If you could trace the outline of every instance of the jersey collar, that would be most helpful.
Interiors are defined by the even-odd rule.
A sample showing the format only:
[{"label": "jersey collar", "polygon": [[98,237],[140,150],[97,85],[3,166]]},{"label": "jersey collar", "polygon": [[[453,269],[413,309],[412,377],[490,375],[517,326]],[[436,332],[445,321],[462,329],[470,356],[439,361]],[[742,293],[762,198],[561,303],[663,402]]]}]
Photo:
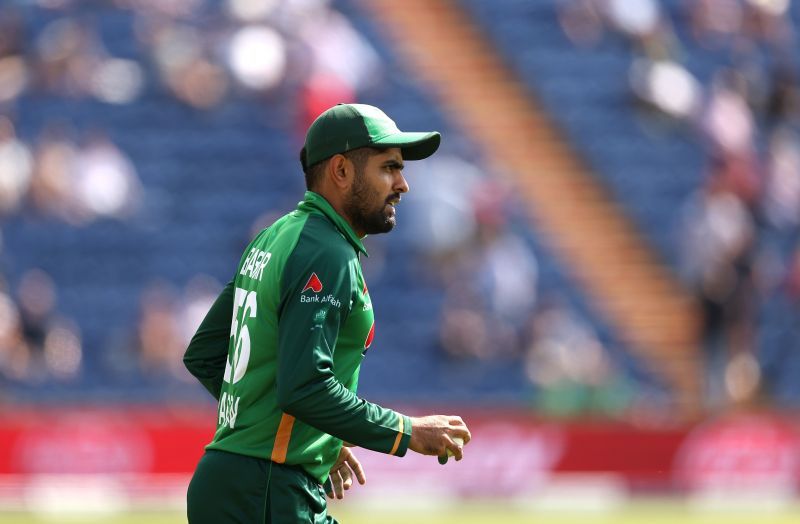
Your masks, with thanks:
[{"label": "jersey collar", "polygon": [[345,219],[335,211],[327,200],[323,196],[311,191],[306,191],[304,195],[304,200],[299,203],[298,209],[302,211],[308,211],[315,210],[320,212],[330,219],[348,241],[352,244],[356,251],[368,256],[368,254],[364,246]]}]

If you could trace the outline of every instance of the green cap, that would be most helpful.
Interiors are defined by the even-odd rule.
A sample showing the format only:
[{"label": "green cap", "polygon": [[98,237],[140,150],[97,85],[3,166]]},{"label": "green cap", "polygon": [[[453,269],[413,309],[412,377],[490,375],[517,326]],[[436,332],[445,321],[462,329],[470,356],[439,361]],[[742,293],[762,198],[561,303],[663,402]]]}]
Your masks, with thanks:
[{"label": "green cap", "polygon": [[382,148],[400,147],[404,160],[419,160],[431,156],[439,147],[441,136],[439,132],[401,132],[393,120],[377,107],[363,104],[339,104],[322,113],[310,126],[306,136],[303,163],[304,169],[336,154],[367,146]]}]

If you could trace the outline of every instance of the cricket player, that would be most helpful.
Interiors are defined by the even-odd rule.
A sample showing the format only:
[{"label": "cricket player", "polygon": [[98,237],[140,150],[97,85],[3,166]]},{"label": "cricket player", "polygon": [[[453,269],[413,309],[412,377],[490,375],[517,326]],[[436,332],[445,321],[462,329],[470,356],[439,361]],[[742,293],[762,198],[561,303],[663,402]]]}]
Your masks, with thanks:
[{"label": "cricket player", "polygon": [[410,450],[427,455],[444,456],[448,451],[459,461],[462,457],[462,442],[469,443],[470,433],[461,417],[436,415],[414,418],[372,403],[356,396],[360,366],[375,331],[372,303],[360,264],[360,255],[368,255],[361,241],[365,235],[390,232],[396,222],[395,207],[409,188],[402,172],[406,160],[421,160],[435,153],[440,143],[439,132],[403,133],[379,108],[358,104],[339,104],[320,115],[310,127],[300,156],[308,190],[296,209],[259,233],[244,252],[233,279],[220,294],[191,341],[183,360],[188,369],[219,401],[216,432],[197,468],[188,489],[188,517],[190,524],[261,523],[335,523],[327,514],[325,492],[340,499],[356,478],[363,485],[366,476],[351,449],[355,446],[400,457]]}]

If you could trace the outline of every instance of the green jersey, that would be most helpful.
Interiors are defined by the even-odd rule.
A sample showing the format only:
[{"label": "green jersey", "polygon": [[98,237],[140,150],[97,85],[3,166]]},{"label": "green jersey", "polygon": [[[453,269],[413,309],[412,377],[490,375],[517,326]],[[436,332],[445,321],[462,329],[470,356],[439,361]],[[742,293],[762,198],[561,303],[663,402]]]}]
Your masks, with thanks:
[{"label": "green jersey", "polygon": [[374,314],[358,257],[367,250],[344,219],[320,195],[308,191],[298,208],[259,233],[246,249],[234,278],[217,299],[189,345],[184,358],[185,365],[219,401],[216,433],[208,448],[252,456],[301,467],[321,482],[325,481],[344,441],[376,451],[401,456],[406,452],[411,434],[410,420],[405,416],[362,399],[355,395],[361,363],[374,335]]}]

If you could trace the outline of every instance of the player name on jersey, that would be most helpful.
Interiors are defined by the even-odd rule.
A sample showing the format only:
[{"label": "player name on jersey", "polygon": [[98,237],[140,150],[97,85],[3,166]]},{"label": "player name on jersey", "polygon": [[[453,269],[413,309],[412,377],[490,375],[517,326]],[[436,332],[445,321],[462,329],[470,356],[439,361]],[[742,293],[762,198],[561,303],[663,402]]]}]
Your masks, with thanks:
[{"label": "player name on jersey", "polygon": [[241,269],[240,275],[247,276],[253,279],[260,281],[263,275],[263,271],[272,256],[272,253],[263,251],[252,247]]}]

